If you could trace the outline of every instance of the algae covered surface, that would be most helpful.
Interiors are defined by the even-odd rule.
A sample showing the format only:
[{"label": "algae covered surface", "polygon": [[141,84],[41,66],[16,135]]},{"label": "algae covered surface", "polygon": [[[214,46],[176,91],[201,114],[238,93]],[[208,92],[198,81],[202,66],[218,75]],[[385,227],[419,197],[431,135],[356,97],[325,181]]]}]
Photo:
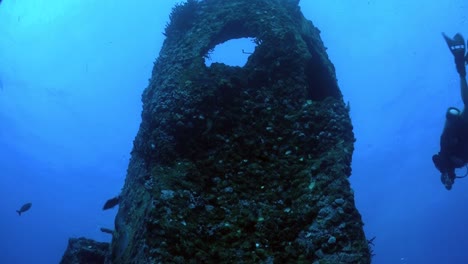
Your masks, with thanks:
[{"label": "algae covered surface", "polygon": [[[143,95],[142,123],[135,140],[118,214],[110,261],[114,263],[370,263],[370,252],[362,227],[361,217],[354,204],[354,197],[348,181],[354,141],[349,109],[344,103],[336,79],[333,65],[329,60],[317,28],[302,15],[296,0],[212,0],[198,1],[192,0],[175,6],[165,31],[166,39],[154,67],[149,84]],[[228,40],[242,37],[253,38],[257,46],[244,67],[233,67],[216,62],[206,67],[205,60],[215,46]]]}]

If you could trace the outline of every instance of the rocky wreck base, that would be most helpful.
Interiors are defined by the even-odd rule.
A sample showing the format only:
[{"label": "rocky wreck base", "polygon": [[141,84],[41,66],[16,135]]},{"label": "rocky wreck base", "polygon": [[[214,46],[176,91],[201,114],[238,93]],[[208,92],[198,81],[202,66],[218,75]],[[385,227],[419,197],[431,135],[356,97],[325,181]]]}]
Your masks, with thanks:
[{"label": "rocky wreck base", "polygon": [[93,240],[82,237],[78,238],[70,238],[68,244],[66,251],[63,256],[60,264],[103,264],[109,251],[109,243],[102,242],[98,242]]}]

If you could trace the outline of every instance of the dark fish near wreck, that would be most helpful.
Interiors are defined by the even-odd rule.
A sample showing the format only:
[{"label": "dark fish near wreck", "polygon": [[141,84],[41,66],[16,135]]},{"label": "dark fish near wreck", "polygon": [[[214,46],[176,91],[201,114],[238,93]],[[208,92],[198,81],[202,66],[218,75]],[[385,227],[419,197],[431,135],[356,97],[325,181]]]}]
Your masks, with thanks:
[{"label": "dark fish near wreck", "polygon": [[19,210],[15,211],[21,216],[22,213],[27,211],[31,208],[32,204],[33,203],[28,203],[24,204]]},{"label": "dark fish near wreck", "polygon": [[103,210],[111,209],[112,208],[119,204],[120,200],[120,195],[111,199],[107,200],[103,207]]},{"label": "dark fish near wreck", "polygon": [[114,230],[113,230],[106,228],[102,227],[101,226],[100,231],[104,233],[113,234]]}]

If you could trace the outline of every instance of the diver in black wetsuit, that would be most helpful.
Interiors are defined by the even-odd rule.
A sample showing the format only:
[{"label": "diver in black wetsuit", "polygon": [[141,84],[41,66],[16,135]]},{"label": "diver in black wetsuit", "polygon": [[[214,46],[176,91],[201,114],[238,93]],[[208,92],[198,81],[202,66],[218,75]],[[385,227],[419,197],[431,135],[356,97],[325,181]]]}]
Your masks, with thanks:
[{"label": "diver in black wetsuit", "polygon": [[436,167],[441,173],[441,180],[447,190],[451,189],[455,179],[460,177],[455,175],[455,169],[465,166],[468,162],[468,114],[465,110],[468,105],[468,87],[466,79],[466,64],[468,60],[468,54],[465,56],[466,48],[465,41],[462,35],[458,33],[452,39],[443,34],[443,36],[449,47],[454,57],[457,71],[460,77],[461,96],[464,104],[464,107],[462,111],[454,107],[448,108],[446,115],[446,120],[443,132],[440,139],[440,150],[438,154],[433,155],[432,159]]}]

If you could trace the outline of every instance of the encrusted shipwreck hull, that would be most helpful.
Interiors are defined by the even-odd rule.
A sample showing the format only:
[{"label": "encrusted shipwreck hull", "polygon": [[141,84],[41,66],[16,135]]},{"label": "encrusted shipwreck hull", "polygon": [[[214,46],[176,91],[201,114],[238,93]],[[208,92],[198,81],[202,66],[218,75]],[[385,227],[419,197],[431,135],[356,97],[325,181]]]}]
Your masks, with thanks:
[{"label": "encrusted shipwreck hull", "polygon": [[[165,33],[167,37],[155,65],[150,83],[143,95],[142,122],[134,146],[118,214],[110,261],[118,263],[370,263],[370,254],[360,215],[355,207],[353,194],[348,181],[354,140],[349,114],[336,81],[334,68],[327,55],[317,29],[301,13],[296,0],[206,0],[189,2],[175,7]],[[216,45],[231,38],[254,37],[257,46],[244,67],[232,67],[217,63],[205,67],[204,59]]]}]

